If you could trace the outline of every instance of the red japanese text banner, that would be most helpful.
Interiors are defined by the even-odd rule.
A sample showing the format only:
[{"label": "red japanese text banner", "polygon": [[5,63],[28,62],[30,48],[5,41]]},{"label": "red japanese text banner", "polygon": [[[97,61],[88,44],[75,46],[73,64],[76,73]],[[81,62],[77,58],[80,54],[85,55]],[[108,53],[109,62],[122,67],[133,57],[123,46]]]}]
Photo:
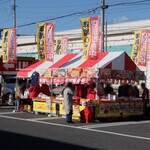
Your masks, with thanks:
[{"label": "red japanese text banner", "polygon": [[54,59],[54,23],[46,23],[46,46],[45,44],[46,50],[46,60],[48,61],[52,61],[53,63]]},{"label": "red japanese text banner", "polygon": [[97,59],[98,55],[99,44],[99,40],[100,36],[99,38],[100,32],[99,34],[100,30],[100,22],[99,17],[91,17],[90,20],[90,48],[88,54],[88,59],[92,59],[93,60]]},{"label": "red japanese text banner", "polygon": [[141,66],[146,66],[147,62],[148,47],[148,40],[149,34],[149,30],[143,30],[141,31],[140,44],[140,48],[138,58],[138,65]]},{"label": "red japanese text banner", "polygon": [[3,31],[2,46],[3,64],[4,63],[16,63],[16,28],[12,28],[8,29],[4,29]]},{"label": "red japanese text banner", "polygon": [[61,45],[62,47],[61,52],[62,50],[62,54],[68,54],[68,37],[62,37],[62,42],[61,40],[62,44]]},{"label": "red japanese text banner", "polygon": [[93,59],[93,60],[97,59],[99,46],[100,34],[100,21],[99,17],[93,17],[89,18],[81,18],[81,22],[82,34],[83,45],[82,50],[83,48],[82,52],[83,52],[82,58],[85,59]]}]

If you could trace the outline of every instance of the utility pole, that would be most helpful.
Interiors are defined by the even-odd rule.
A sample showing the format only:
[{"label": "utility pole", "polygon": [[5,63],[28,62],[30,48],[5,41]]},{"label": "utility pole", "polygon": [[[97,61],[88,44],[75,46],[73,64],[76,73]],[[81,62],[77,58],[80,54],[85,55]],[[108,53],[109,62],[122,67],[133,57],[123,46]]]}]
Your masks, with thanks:
[{"label": "utility pole", "polygon": [[13,12],[13,25],[15,29],[16,27],[16,0],[13,0],[13,4],[12,8]]},{"label": "utility pole", "polygon": [[107,19],[105,22],[105,49],[107,53]]},{"label": "utility pole", "polygon": [[104,53],[104,34],[105,36],[104,31],[105,17],[105,9],[109,8],[108,7],[108,5],[105,5],[105,0],[101,0],[101,26],[102,40],[102,50]]}]

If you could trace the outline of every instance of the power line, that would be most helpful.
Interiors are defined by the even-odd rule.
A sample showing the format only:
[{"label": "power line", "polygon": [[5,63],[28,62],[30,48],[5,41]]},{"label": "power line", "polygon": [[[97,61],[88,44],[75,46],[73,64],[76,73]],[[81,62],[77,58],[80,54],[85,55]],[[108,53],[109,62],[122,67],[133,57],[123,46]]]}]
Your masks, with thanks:
[{"label": "power line", "polygon": [[[84,11],[72,13],[69,14],[56,17],[43,20],[37,21],[40,22],[46,22],[47,21],[60,19],[72,16],[80,14],[85,14],[94,12],[100,8],[100,6],[95,8],[94,8]],[[17,26],[19,28],[32,25],[38,23],[36,22],[31,22],[33,23],[28,23],[23,25]]]},{"label": "power line", "polygon": [[110,7],[118,6],[123,5],[133,5],[142,3],[146,2],[150,2],[150,0],[141,0],[139,1],[129,2],[125,2],[119,3],[108,5]]}]

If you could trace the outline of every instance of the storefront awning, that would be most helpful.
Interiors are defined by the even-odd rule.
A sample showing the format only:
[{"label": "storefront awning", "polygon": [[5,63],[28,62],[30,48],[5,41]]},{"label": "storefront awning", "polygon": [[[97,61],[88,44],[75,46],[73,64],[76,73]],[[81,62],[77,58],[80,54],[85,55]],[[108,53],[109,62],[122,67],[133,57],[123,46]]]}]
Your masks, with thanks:
[{"label": "storefront awning", "polygon": [[88,68],[90,67],[95,68],[110,69],[123,70],[140,71],[140,69],[138,67],[131,59],[126,53],[127,52],[101,52],[100,54],[99,52],[98,59],[96,60],[92,60],[82,59],[81,56],[82,58],[81,54],[79,54],[76,56],[76,60],[75,57],[73,60],[69,61],[64,65],[63,64],[62,68]]},{"label": "storefront awning", "polygon": [[68,54],[66,55],[55,55],[54,58],[54,62],[46,61],[40,61],[38,60],[36,61],[32,64],[26,68],[18,71],[17,74],[18,77],[24,77],[22,78],[31,77],[32,73],[35,71],[40,72],[40,71],[45,69],[46,70],[52,68],[59,68],[71,60],[76,56],[79,54]]}]

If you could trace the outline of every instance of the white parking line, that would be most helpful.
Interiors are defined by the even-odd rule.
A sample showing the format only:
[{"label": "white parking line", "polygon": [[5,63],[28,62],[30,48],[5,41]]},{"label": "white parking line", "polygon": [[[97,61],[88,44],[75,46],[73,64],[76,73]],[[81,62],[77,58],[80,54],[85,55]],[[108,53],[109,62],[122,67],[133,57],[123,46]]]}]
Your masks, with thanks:
[{"label": "white parking line", "polygon": [[57,126],[64,127],[73,128],[77,128],[77,127],[63,124],[52,123],[48,122],[44,122],[36,120],[31,120],[22,118],[18,118],[9,116],[6,116],[0,115],[1,118],[5,118],[10,119],[24,121],[29,122],[33,122],[43,124]]},{"label": "white parking line", "polygon": [[7,114],[5,115],[9,114],[13,114],[24,113],[22,112],[1,112],[0,115],[4,115]]},{"label": "white parking line", "polygon": [[[137,136],[126,134],[119,133],[115,132],[106,131],[102,130],[90,129],[85,129],[84,127],[84,130],[96,132],[101,133],[114,135],[126,137],[131,138],[139,139],[146,140],[150,141],[150,138],[145,137]],[[82,127],[82,129],[83,129],[83,128]]]},{"label": "white parking line", "polygon": [[119,133],[107,131],[101,130],[92,129],[84,128],[73,126],[61,124],[46,122],[44,122],[36,120],[29,120],[21,118],[17,118],[13,117],[0,115],[1,118],[4,118],[17,120],[29,122],[33,122],[42,124],[56,126],[68,128],[72,128],[86,131],[95,132],[100,133],[113,135],[125,137],[137,139],[146,140],[150,141],[150,138],[138,136],[131,135]]},{"label": "white parking line", "polygon": [[61,117],[45,117],[43,118],[35,118],[25,119],[28,120],[32,120],[30,121],[34,120],[38,120],[36,121],[40,120],[42,121],[43,120],[54,120],[58,119],[58,120],[63,118]]},{"label": "white parking line", "polygon": [[130,125],[141,124],[150,123],[150,121],[138,121],[140,122],[136,121],[132,122],[131,121],[129,122],[124,122],[110,123],[99,124],[93,125],[80,126],[80,128],[90,129],[95,128],[109,127],[118,126],[126,125]]}]

